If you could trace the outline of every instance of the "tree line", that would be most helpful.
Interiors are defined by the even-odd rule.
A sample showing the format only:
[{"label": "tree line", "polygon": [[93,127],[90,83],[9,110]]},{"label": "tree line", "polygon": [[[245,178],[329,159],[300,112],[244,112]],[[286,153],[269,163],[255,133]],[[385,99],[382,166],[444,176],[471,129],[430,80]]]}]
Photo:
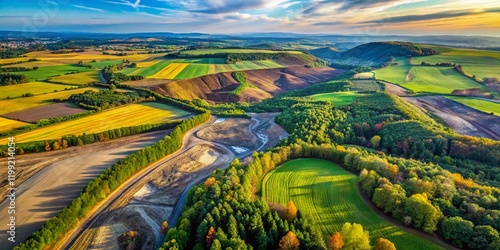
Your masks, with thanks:
[{"label": "tree line", "polygon": [[10,85],[17,84],[26,83],[30,81],[28,77],[22,74],[3,73],[0,73],[0,86],[3,85]]},{"label": "tree line", "polygon": [[140,80],[144,79],[144,76],[136,75],[129,76],[125,74],[116,71],[118,71],[118,70],[116,65],[112,65],[110,66],[106,66],[103,70],[102,68],[101,73],[106,82],[111,84],[114,83],[119,83],[129,81],[133,81]]},{"label": "tree line", "polygon": [[91,109],[99,111],[114,107],[132,103],[135,103],[149,101],[155,101],[156,99],[151,93],[143,90],[132,91],[123,93],[111,90],[101,90],[97,92],[89,90],[83,93],[70,95],[69,101],[87,109]]},{"label": "tree line", "polygon": [[183,135],[192,128],[207,121],[210,117],[210,113],[175,100],[167,100],[170,98],[162,98],[165,102],[174,103],[179,107],[193,110],[197,110],[199,114],[183,121],[178,124],[166,137],[152,145],[135,152],[120,160],[113,165],[87,184],[78,197],[53,218],[46,222],[40,229],[35,232],[24,242],[14,248],[15,250],[24,249],[43,249],[57,241],[63,235],[76,226],[79,220],[83,219],[90,209],[105,198],[122,183],[138,171],[152,163],[177,150],[182,146]]}]

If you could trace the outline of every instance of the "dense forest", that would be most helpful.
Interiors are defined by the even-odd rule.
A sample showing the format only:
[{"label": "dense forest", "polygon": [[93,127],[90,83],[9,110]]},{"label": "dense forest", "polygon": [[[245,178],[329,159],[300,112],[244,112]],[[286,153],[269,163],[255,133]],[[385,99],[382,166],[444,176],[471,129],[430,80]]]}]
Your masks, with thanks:
[{"label": "dense forest", "polygon": [[[246,166],[235,162],[226,171],[214,173],[210,182],[192,189],[185,211],[176,228],[167,235],[164,249],[185,249],[193,246],[198,249],[208,249],[215,245],[203,241],[212,226],[215,230],[214,239],[219,239],[215,246],[231,247],[230,242],[240,242],[241,246],[276,249],[279,240],[288,233],[278,225],[278,236],[268,236],[266,241],[257,239],[258,229],[250,232],[247,220],[236,218],[238,233],[228,234],[230,211],[240,211],[247,203],[258,204],[262,222],[256,223],[266,232],[274,231],[273,222],[269,222],[275,211],[259,200],[260,183],[266,173],[290,159],[312,157],[330,160],[359,175],[361,190],[376,206],[403,223],[431,234],[437,234],[456,246],[474,249],[500,249],[500,208],[498,184],[500,180],[499,162],[500,156],[500,143],[492,140],[457,135],[398,97],[380,92],[360,94],[352,105],[338,108],[327,102],[312,101],[307,95],[349,89],[350,85],[347,80],[316,85],[302,90],[293,91],[257,104],[223,105],[228,110],[240,108],[249,111],[282,111],[275,121],[289,132],[290,136],[279,143],[280,147],[258,155],[253,155],[254,161]],[[290,229],[297,237],[300,243],[300,249],[311,249],[310,244],[320,248],[325,245],[315,241],[315,237],[302,237],[305,228],[294,226],[294,230]],[[203,209],[200,216],[195,216],[192,206]],[[310,226],[305,218],[299,217],[298,221]],[[276,224],[285,217],[274,218]],[[342,144],[355,144],[360,146],[342,146]],[[313,225],[310,233],[315,232]]]},{"label": "dense forest", "polygon": [[4,73],[0,73],[0,86],[5,85],[11,85],[16,84],[25,83],[29,82],[29,80],[25,75],[21,74]]},{"label": "dense forest", "polygon": [[173,128],[170,134],[161,140],[152,145],[135,152],[120,160],[113,165],[87,184],[81,194],[58,214],[47,222],[27,240],[14,248],[15,250],[25,249],[29,250],[50,248],[49,246],[76,226],[79,220],[85,217],[86,213],[92,209],[97,203],[106,197],[123,182],[138,171],[161,158],[179,149],[182,145],[182,140],[185,133],[192,128],[206,121],[210,118],[210,112],[173,99],[162,97],[156,94],[158,101],[173,105],[197,113],[198,115],[182,121]]}]

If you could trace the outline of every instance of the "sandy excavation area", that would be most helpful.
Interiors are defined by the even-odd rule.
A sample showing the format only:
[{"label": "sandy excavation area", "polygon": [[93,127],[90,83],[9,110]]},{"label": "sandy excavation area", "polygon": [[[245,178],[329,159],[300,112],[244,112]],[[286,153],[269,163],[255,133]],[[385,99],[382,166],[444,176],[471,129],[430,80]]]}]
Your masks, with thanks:
[{"label": "sandy excavation area", "polygon": [[238,146],[243,147],[249,149],[256,149],[258,145],[258,138],[251,132],[249,128],[253,122],[252,120],[240,118],[234,119],[226,119],[222,121],[202,129],[197,132],[195,135],[204,140],[211,141],[222,144],[228,146]]},{"label": "sandy excavation area", "polygon": [[[157,249],[164,238],[159,234],[162,221],[172,221],[175,208],[181,196],[185,198],[185,188],[204,180],[216,168],[225,168],[236,156],[243,159],[256,150],[260,151],[276,145],[277,141],[289,135],[280,126],[274,123],[274,118],[280,113],[265,113],[263,114],[249,114],[253,119],[218,119],[213,123],[202,128],[194,134],[193,139],[197,144],[178,156],[174,156],[173,160],[166,164],[158,171],[148,176],[148,181],[146,181],[131,194],[123,194],[129,201],[124,201],[123,205],[117,204],[115,208],[106,213],[101,215],[99,219],[100,223],[87,230],[77,240],[71,249],[83,248],[94,249],[119,249],[117,238],[123,233],[132,230],[138,232],[142,239],[142,249]],[[243,147],[248,146],[248,141],[254,141],[253,149],[241,154],[236,153],[231,146]],[[224,133],[220,131],[233,131],[230,133]]]},{"label": "sandy excavation area", "polygon": [[[92,144],[80,147],[73,147],[57,151],[17,156],[16,163],[18,174],[16,200],[16,242],[22,242],[32,233],[41,227],[43,223],[57,214],[60,210],[71,202],[81,191],[88,181],[94,178],[117,161],[146,146],[151,145],[165,136],[169,131],[158,131],[114,140],[112,141]],[[0,217],[0,230],[3,234],[0,238],[0,245],[2,249],[11,249],[14,245],[10,243],[4,235],[7,230],[7,216]],[[0,213],[6,215],[8,207],[7,199],[0,204]],[[5,190],[3,182],[1,192]],[[1,171],[6,171],[2,167]]]},{"label": "sandy excavation area", "polygon": [[194,146],[178,157],[164,166],[161,170],[147,177],[151,180],[134,194],[127,204],[108,213],[106,221],[98,227],[95,236],[87,249],[119,249],[117,238],[122,234],[131,230],[136,231],[141,235],[143,248],[141,249],[156,249],[155,246],[163,237],[160,233],[160,229],[162,221],[168,221],[170,215],[175,205],[186,185],[200,176],[208,175],[215,169],[225,167],[232,159],[232,155],[227,153],[225,149],[206,144],[202,144]]}]

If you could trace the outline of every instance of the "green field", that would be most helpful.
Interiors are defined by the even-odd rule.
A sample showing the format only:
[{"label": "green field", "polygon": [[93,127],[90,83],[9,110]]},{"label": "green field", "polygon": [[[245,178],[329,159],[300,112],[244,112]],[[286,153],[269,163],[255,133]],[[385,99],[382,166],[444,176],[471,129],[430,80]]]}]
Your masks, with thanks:
[{"label": "green field", "polygon": [[209,68],[209,64],[196,64],[192,63],[194,64],[190,64],[185,68],[178,74],[175,77],[175,79],[185,79],[192,78],[208,74]]},{"label": "green field", "polygon": [[222,53],[285,53],[283,52],[294,54],[302,54],[302,52],[298,51],[276,51],[268,50],[248,49],[196,49],[198,50],[194,50],[182,51],[181,54],[198,55],[204,55]]},{"label": "green field", "polygon": [[14,120],[8,119],[1,117],[0,118],[0,133],[9,131],[15,128],[23,127],[24,126],[28,125],[28,123],[21,122]]},{"label": "green field", "polygon": [[163,60],[149,67],[144,69],[139,73],[133,72],[128,74],[135,74],[140,75],[145,77],[153,75],[157,73],[174,61],[175,60]]},{"label": "green field", "polygon": [[408,61],[408,58],[405,58],[399,57],[395,59],[395,63],[399,63],[398,64],[397,66],[390,66],[380,69],[374,71],[376,79],[387,81],[393,83],[402,83],[406,82],[406,77],[411,68],[411,66]]},{"label": "green field", "polygon": [[377,79],[383,80],[394,83],[411,90],[416,93],[423,92],[431,93],[450,94],[453,90],[460,89],[479,88],[484,89],[484,86],[469,78],[464,76],[451,67],[414,66],[411,66],[406,58],[399,58],[395,61],[399,64],[396,66],[389,66],[385,68],[374,71]]},{"label": "green field", "polygon": [[[175,107],[164,104],[153,102],[148,103],[132,104],[108,110],[89,116],[41,128],[21,134],[16,135],[16,142],[40,141],[52,139],[58,139],[65,135],[80,135],[84,133],[96,133],[122,127],[135,126],[145,124],[156,124],[173,120],[178,119],[190,113]],[[0,143],[6,143],[6,139],[1,139]]]},{"label": "green field", "polygon": [[351,88],[349,89],[356,91],[376,91],[380,90],[380,87],[375,80],[351,80],[351,81],[353,84]]},{"label": "green field", "polygon": [[91,69],[76,65],[61,65],[59,66],[53,66],[41,67],[37,70],[18,72],[19,74],[23,74],[27,76],[30,80],[31,81],[38,81],[45,80],[53,76],[61,76],[67,74],[65,73],[78,72],[85,72],[93,70]]},{"label": "green field", "polygon": [[43,82],[30,82],[26,83],[4,86],[0,86],[0,100],[9,97],[11,98],[20,97],[24,94],[29,93],[36,95],[47,93],[52,93],[57,90],[57,91],[61,91],[67,88],[74,88],[74,86],[70,86]]},{"label": "green field", "polygon": [[456,101],[472,108],[488,113],[493,113],[498,116],[500,116],[500,103],[498,102],[489,101],[480,99],[478,99],[471,97],[448,96],[447,96],[445,97],[447,98]]},{"label": "green field", "polygon": [[326,93],[311,95],[310,98],[311,96],[314,100],[323,101],[329,101],[333,103],[336,107],[344,106],[352,104],[354,101],[357,93],[352,91],[348,91],[344,92],[340,92]]},{"label": "green field", "polygon": [[412,59],[412,64],[420,64],[424,62],[432,64],[447,62],[448,63],[454,63],[462,65],[465,72],[470,75],[475,75],[480,78],[489,77],[495,77],[500,78],[500,56],[500,51],[495,51],[479,50],[469,49],[449,48],[434,46],[428,46],[424,45],[424,47],[430,47],[440,52],[439,55],[420,57],[416,57]]},{"label": "green field", "polygon": [[73,74],[71,74],[60,76],[50,78],[49,82],[52,82],[66,84],[82,85],[87,84],[93,82],[101,82],[100,76],[99,75],[99,71],[94,70],[96,71],[91,71]]},{"label": "green field", "polygon": [[[26,97],[0,100],[0,115],[11,113],[45,105],[54,103],[52,100],[56,98],[59,99],[65,99],[69,98],[73,94],[82,93],[88,90],[92,90],[96,91],[100,90],[97,88],[77,88],[79,89],[68,90],[66,91],[54,92],[47,94],[30,97]],[[0,92],[2,94],[5,92]]]},{"label": "green field", "polygon": [[311,218],[314,224],[319,226],[324,235],[325,239],[340,229],[345,222],[358,223],[370,232],[371,245],[380,237],[386,238],[393,242],[398,249],[445,249],[438,245],[403,230],[387,222],[372,211],[363,200],[357,188],[358,177],[328,161],[317,159],[298,159],[286,163],[266,175],[263,181],[262,192],[264,198],[271,202],[285,205],[292,199],[301,213]]}]

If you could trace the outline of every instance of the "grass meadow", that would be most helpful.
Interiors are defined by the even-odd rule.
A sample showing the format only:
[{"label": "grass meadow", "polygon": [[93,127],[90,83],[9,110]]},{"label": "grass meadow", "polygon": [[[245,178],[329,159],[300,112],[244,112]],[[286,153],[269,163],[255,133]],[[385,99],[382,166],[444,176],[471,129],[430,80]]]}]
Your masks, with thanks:
[{"label": "grass meadow", "polygon": [[454,101],[458,102],[475,109],[488,113],[492,113],[495,115],[500,116],[500,103],[486,100],[479,99],[472,97],[449,96],[445,97]]},{"label": "grass meadow", "polygon": [[356,94],[358,93],[351,91],[347,91],[345,92],[340,92],[326,93],[311,95],[310,98],[311,96],[314,100],[325,101],[329,101],[333,103],[335,107],[346,106],[352,104],[355,100]]},{"label": "grass meadow", "polygon": [[397,249],[445,249],[425,239],[405,231],[386,221],[371,210],[363,200],[357,188],[358,177],[350,173],[331,162],[318,159],[298,159],[286,163],[266,175],[263,181],[262,194],[268,201],[285,205],[292,200],[303,215],[311,218],[314,224],[318,225],[323,233],[325,240],[335,232],[340,230],[344,222],[359,223],[370,232],[370,238],[372,246],[379,237],[387,238],[394,243]]}]

